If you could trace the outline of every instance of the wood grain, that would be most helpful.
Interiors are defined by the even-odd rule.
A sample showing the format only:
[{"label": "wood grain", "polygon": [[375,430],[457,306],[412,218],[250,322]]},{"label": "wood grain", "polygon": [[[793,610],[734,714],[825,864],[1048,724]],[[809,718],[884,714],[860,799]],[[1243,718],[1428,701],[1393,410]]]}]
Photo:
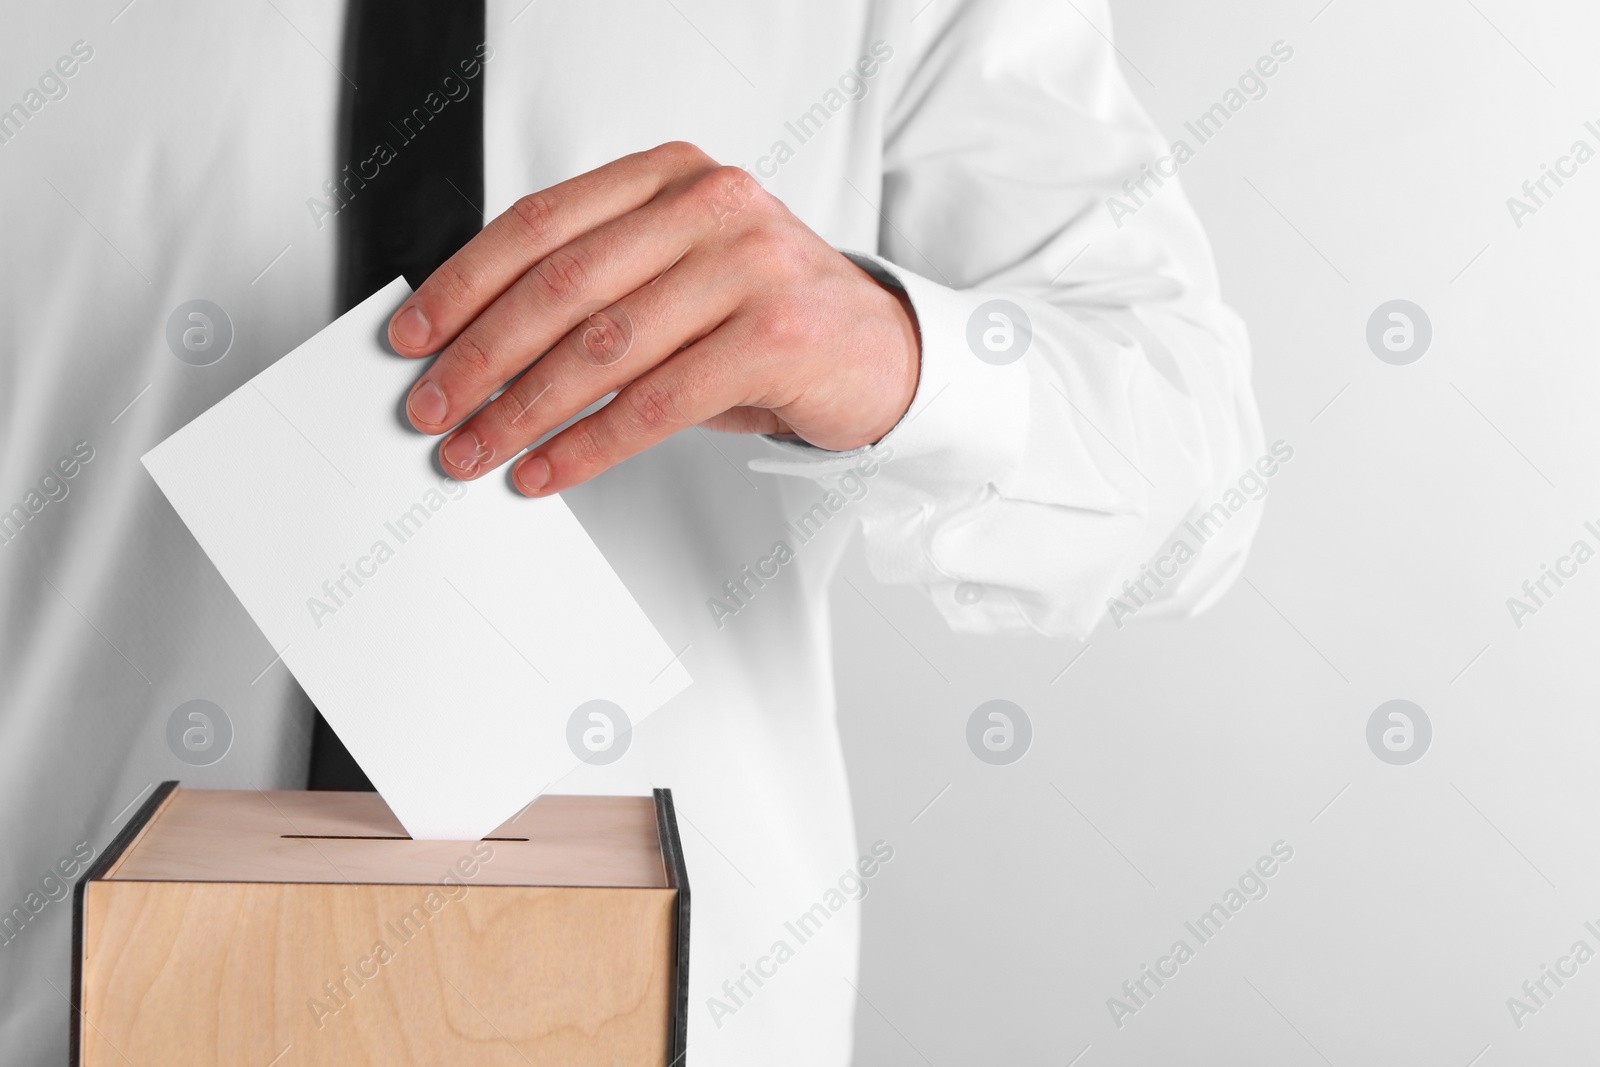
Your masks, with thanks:
[{"label": "wood grain", "polygon": [[446,900],[440,887],[374,884],[353,885],[105,880],[88,884],[84,914],[83,1063],[86,1067],[226,1067],[474,1064],[492,1067],[662,1066],[669,1023],[676,890],[472,885]]}]

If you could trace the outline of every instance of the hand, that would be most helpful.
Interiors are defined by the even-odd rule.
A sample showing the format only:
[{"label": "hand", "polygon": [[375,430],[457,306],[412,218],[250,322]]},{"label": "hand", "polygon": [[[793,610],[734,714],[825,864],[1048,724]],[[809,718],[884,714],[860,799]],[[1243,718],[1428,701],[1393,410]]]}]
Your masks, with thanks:
[{"label": "hand", "polygon": [[[407,411],[417,430],[440,435],[466,419],[440,446],[443,469],[458,479],[476,478],[494,469],[600,398],[617,390],[611,403],[553,437],[516,463],[512,475],[521,492],[540,497],[581,483],[686,427],[700,425],[729,432],[793,435],[824,449],[845,450],[876,442],[902,418],[915,392],[921,360],[916,324],[906,298],[881,286],[803,224],[743,170],[719,165],[690,144],[672,143],[622,159],[520,200],[432,274],[390,320],[389,339],[401,356],[420,357],[444,350],[408,396]],[[509,381],[505,392],[474,415],[474,410]]]}]

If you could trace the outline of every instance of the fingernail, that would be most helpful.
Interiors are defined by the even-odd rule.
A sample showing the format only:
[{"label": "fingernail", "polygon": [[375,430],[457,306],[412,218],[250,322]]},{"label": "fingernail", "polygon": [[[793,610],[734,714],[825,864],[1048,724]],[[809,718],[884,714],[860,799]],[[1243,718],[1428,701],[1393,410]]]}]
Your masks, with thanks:
[{"label": "fingernail", "polygon": [[394,338],[406,347],[418,348],[427,344],[430,334],[430,326],[426,317],[419,306],[412,305],[402,310],[393,322],[392,329]]},{"label": "fingernail", "polygon": [[430,379],[425,379],[415,386],[407,402],[408,409],[414,422],[429,425],[436,425],[444,420],[447,409],[447,401],[439,387]]},{"label": "fingernail", "polygon": [[520,489],[529,494],[538,493],[550,481],[551,469],[548,460],[542,456],[535,456],[522,463],[516,470],[516,480]]},{"label": "fingernail", "polygon": [[441,452],[448,464],[464,472],[473,473],[480,464],[492,458],[492,451],[484,446],[472,431],[468,430],[459,433],[446,442]]}]

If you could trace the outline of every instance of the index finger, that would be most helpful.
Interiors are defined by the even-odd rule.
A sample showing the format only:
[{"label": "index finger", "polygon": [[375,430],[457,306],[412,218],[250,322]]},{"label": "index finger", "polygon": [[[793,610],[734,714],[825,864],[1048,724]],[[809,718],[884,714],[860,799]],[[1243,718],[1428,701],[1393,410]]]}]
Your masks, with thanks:
[{"label": "index finger", "polygon": [[632,154],[544,190],[521,198],[433,272],[392,317],[388,329],[390,344],[402,356],[421,357],[440,351],[534,264],[587,231],[648,203],[667,185],[687,173],[715,164],[696,147],[682,142],[672,142],[644,152]]}]

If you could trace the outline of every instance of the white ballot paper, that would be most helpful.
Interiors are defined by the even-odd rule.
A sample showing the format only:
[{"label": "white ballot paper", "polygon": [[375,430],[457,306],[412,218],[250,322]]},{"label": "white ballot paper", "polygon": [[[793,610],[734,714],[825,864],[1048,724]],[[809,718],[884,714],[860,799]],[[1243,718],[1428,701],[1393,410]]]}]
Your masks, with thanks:
[{"label": "white ballot paper", "polygon": [[396,356],[385,342],[387,319],[411,291],[399,278],[208,410],[144,456],[142,461],[249,613],[414,839],[481,838],[579,765],[583,742],[569,743],[569,720],[593,700],[621,708],[625,721],[598,703],[578,714],[571,737],[637,723],[690,684],[687,673],[561,498],[524,499],[499,471],[469,484],[442,477],[434,460],[438,440],[415,432],[404,419],[403,399],[425,364]]}]

